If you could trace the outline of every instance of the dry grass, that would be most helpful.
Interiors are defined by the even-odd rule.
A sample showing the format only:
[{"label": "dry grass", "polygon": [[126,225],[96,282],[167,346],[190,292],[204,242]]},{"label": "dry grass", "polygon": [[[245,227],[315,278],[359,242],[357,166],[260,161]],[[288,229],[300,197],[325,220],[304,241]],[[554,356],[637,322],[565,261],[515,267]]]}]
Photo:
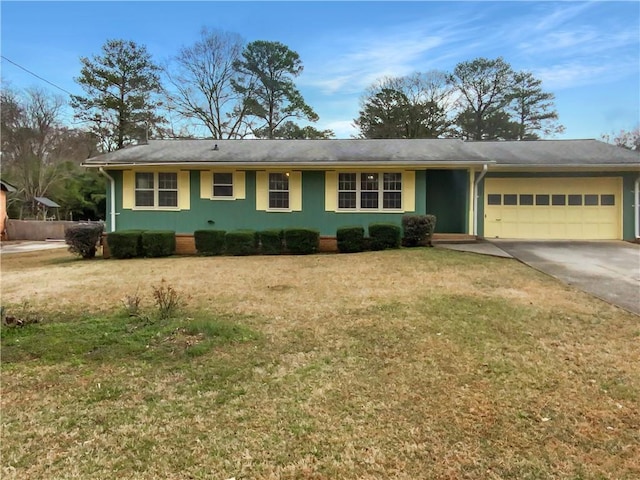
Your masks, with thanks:
[{"label": "dry grass", "polygon": [[531,270],[515,261],[433,249],[421,249],[358,254],[297,257],[225,257],[76,261],[62,250],[2,257],[2,303],[12,308],[28,300],[32,308],[58,319],[62,310],[70,322],[88,313],[107,315],[120,308],[124,297],[138,289],[150,308],[151,288],[163,278],[186,297],[190,311],[221,315],[262,334],[258,340],[220,345],[199,357],[89,359],[79,356],[53,363],[40,360],[2,364],[2,478],[164,478],[263,479],[568,478],[637,478],[640,474],[640,328],[638,318]]}]

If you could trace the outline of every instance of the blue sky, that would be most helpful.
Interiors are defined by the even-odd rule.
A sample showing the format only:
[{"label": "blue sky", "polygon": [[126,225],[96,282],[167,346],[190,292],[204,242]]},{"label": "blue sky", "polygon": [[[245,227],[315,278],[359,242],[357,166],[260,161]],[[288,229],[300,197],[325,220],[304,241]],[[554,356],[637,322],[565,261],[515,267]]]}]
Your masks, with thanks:
[{"label": "blue sky", "polygon": [[[597,138],[603,134],[636,127],[640,121],[640,2],[633,2],[218,2],[35,2],[1,1],[1,54],[72,93],[82,93],[73,79],[80,73],[79,57],[97,55],[106,39],[121,38],[144,44],[159,63],[196,40],[203,26],[239,33],[247,40],[280,41],[299,53],[305,69],[296,82],[306,101],[319,113],[318,129],[331,128],[340,139],[357,133],[352,124],[358,113],[360,98],[365,88],[379,77],[435,69],[451,71],[457,63],[479,57],[502,57],[518,70],[529,70],[542,80],[544,88],[556,95],[556,108],[567,131],[556,138]],[[18,89],[35,86],[56,90],[2,59],[2,82]]]}]

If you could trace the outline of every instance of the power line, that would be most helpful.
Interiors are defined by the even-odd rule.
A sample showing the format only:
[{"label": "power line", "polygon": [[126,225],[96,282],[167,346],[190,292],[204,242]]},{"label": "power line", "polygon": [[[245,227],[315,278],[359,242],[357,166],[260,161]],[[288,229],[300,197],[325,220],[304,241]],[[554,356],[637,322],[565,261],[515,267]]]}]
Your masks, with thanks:
[{"label": "power line", "polygon": [[69,95],[73,95],[72,93],[65,89],[40,76],[24,67],[11,60],[5,56],[4,55],[0,55],[1,58],[16,66],[21,69],[39,79],[66,93]]}]

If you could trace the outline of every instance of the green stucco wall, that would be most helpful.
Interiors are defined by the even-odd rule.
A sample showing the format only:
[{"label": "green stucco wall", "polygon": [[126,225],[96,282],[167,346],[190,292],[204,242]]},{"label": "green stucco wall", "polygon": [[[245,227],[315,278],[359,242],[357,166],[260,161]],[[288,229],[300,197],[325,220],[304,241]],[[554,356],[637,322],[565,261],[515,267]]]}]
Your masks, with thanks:
[{"label": "green stucco wall", "polygon": [[[565,177],[578,178],[609,177],[623,177],[622,217],[623,227],[623,240],[635,240],[634,223],[634,185],[635,181],[638,176],[638,172],[622,172],[600,173],[596,174],[587,172],[572,173],[566,172],[544,172],[528,173],[524,172],[520,173],[494,172],[496,173],[489,173],[483,178],[514,178],[532,177],[542,178]],[[484,236],[484,179],[479,186],[478,213],[478,236]]]},{"label": "green stucco wall", "polygon": [[[318,171],[303,172],[303,212],[264,212],[255,210],[255,172],[246,171],[246,199],[231,201],[213,201],[200,198],[200,175],[198,171],[191,171],[190,210],[171,212],[122,210],[122,173],[118,171],[108,171],[116,182],[116,225],[118,230],[137,228],[148,229],[169,229],[188,234],[199,229],[213,228],[226,230],[282,228],[293,227],[314,228],[320,230],[321,235],[334,236],[338,227],[349,225],[361,225],[366,228],[369,223],[382,222],[401,223],[402,213],[344,213],[328,212],[324,210],[324,172]],[[466,232],[469,207],[467,171],[456,171],[455,178],[463,186],[455,192],[448,193],[450,188],[434,188],[438,183],[435,175],[428,179],[432,172],[415,171],[416,214],[435,213],[438,217],[438,232],[453,233],[457,231]],[[613,172],[609,174],[577,173],[560,172],[556,173],[511,173],[489,172],[485,178],[560,177],[623,177],[623,239],[634,240],[634,182],[638,176],[638,172]],[[478,215],[478,235],[484,236],[484,180],[479,184]],[[111,231],[111,217],[109,209],[107,215],[107,231]],[[110,192],[107,188],[107,208],[110,209]],[[456,200],[451,202],[446,199],[453,194]],[[440,202],[436,208],[435,200]]]},{"label": "green stucco wall", "polygon": [[[324,171],[303,171],[302,181],[303,189],[302,212],[272,212],[256,211],[256,176],[254,171],[246,171],[246,198],[242,200],[224,201],[214,201],[200,198],[200,174],[197,170],[190,172],[191,189],[190,194],[190,210],[178,211],[135,211],[122,208],[122,175],[120,171],[109,171],[110,175],[116,180],[116,194],[117,230],[134,229],[169,229],[186,235],[200,229],[219,229],[224,230],[249,229],[260,230],[274,228],[300,227],[318,229],[323,236],[335,236],[338,227],[350,225],[361,225],[366,228],[369,223],[378,222],[388,222],[401,225],[402,213],[338,213],[325,211]],[[425,171],[417,171],[415,180],[416,202],[416,213],[425,214]]]}]

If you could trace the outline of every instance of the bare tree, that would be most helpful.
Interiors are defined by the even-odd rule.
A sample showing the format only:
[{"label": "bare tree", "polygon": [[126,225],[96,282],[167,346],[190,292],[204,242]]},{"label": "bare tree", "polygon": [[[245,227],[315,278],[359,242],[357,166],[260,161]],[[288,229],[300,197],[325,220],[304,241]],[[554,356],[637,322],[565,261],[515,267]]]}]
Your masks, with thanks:
[{"label": "bare tree", "polygon": [[244,47],[244,41],[238,34],[217,30],[203,28],[198,41],[190,46],[182,48],[176,56],[172,57],[164,69],[165,74],[171,87],[166,93],[171,108],[184,118],[194,120],[206,127],[214,139],[241,138],[249,132],[245,120],[244,96],[239,95],[232,87],[232,81],[239,81],[240,75],[233,67],[234,62],[240,58]]},{"label": "bare tree", "polygon": [[2,121],[0,127],[0,134],[2,138],[2,175],[19,189],[15,198],[21,202],[20,217],[24,215],[35,216],[38,212],[34,197],[47,196],[59,185],[77,172],[72,168],[79,162],[97,153],[95,137],[87,133],[68,129],[60,124],[59,116],[65,103],[64,97],[51,95],[40,89],[28,89],[23,97],[14,91],[3,90],[1,94]]},{"label": "bare tree", "polygon": [[630,130],[621,129],[618,133],[605,134],[601,135],[601,139],[606,142],[627,149],[636,151],[640,150],[640,126],[637,126]]}]

